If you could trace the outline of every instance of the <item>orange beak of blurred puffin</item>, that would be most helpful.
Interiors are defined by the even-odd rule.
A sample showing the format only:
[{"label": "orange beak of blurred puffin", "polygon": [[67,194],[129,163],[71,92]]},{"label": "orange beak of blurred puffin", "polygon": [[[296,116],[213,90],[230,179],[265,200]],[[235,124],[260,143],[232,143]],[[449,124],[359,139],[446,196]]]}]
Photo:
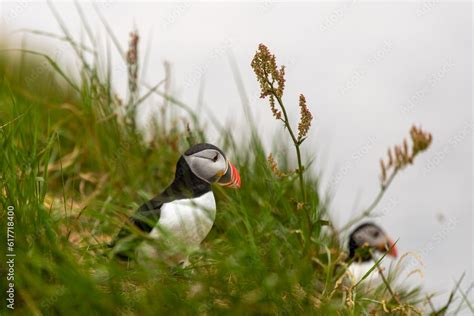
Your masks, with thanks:
[{"label": "orange beak of blurred puffin", "polygon": [[234,188],[240,188],[241,182],[239,173],[233,164],[228,160],[227,161],[227,168],[225,171],[217,175],[221,178],[216,182],[220,185],[225,187]]},{"label": "orange beak of blurred puffin", "polygon": [[382,252],[386,252],[388,251],[387,255],[391,256],[395,258],[397,257],[398,253],[397,248],[394,242],[389,238],[387,238],[388,242],[385,244],[379,245],[381,246],[377,248]]},{"label": "orange beak of blurred puffin", "polygon": [[389,240],[387,245],[388,247],[388,255],[395,257],[397,257],[398,253],[397,248],[394,242],[390,239]]}]

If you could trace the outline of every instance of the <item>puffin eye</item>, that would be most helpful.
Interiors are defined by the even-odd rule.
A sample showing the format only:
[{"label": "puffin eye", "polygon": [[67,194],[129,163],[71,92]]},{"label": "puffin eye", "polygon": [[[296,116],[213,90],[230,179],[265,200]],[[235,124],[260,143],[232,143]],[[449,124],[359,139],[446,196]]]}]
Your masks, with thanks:
[{"label": "puffin eye", "polygon": [[218,159],[218,155],[216,152],[216,154],[212,159],[213,162],[216,162]]},{"label": "puffin eye", "polygon": [[379,231],[375,231],[372,233],[372,237],[374,238],[378,238],[380,234],[380,232]]}]

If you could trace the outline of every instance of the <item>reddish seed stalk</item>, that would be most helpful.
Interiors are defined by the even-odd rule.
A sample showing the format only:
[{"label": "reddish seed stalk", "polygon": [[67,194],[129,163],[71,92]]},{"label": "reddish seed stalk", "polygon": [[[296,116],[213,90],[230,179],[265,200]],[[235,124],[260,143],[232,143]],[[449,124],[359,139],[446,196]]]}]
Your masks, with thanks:
[{"label": "reddish seed stalk", "polygon": [[[303,175],[304,167],[302,162],[301,151],[300,147],[304,140],[308,132],[311,125],[312,116],[306,105],[306,101],[303,95],[300,95],[299,103],[301,111],[301,116],[298,128],[298,137],[295,133],[290,124],[287,112],[282,99],[285,82],[284,73],[285,75],[285,67],[281,65],[280,69],[277,68],[275,56],[271,54],[266,45],[260,44],[259,48],[252,61],[251,65],[257,77],[261,90],[261,98],[269,97],[270,107],[275,118],[282,121],[287,129],[294,146],[297,158],[298,167],[297,171],[301,193],[302,200],[305,206],[304,210],[308,224],[308,232],[311,237],[312,230],[312,221],[308,207],[306,206],[307,198]],[[279,110],[275,105],[275,99],[279,106]]]}]

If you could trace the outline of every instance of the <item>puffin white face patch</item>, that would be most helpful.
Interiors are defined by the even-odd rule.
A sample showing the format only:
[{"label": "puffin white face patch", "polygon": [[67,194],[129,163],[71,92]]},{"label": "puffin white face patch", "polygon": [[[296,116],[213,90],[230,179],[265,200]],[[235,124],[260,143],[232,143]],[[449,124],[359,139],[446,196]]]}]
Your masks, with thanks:
[{"label": "puffin white face patch", "polygon": [[226,173],[228,166],[226,158],[217,150],[213,149],[206,149],[188,156],[184,154],[184,159],[185,159],[192,172],[201,179],[209,183],[212,183],[218,180],[222,175]]},{"label": "puffin white face patch", "polygon": [[380,230],[376,227],[372,226],[368,226],[355,233],[353,238],[359,246],[361,246],[365,244],[365,243],[373,247],[381,244],[385,244],[387,242],[385,234]]}]

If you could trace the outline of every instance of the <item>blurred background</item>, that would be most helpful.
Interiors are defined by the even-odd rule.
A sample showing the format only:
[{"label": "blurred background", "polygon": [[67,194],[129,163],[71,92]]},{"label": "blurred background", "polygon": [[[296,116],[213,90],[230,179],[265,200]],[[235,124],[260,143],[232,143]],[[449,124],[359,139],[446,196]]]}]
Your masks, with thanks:
[{"label": "blurred background", "polygon": [[[275,134],[283,133],[281,126],[272,119],[266,102],[259,99],[259,89],[250,62],[259,43],[265,43],[277,57],[277,63],[287,65],[286,101],[295,123],[299,115],[298,94],[304,93],[315,120],[309,141],[302,147],[308,159],[315,159],[311,171],[321,175],[323,191],[331,197],[331,210],[336,226],[340,226],[370,203],[379,190],[379,159],[385,157],[387,148],[403,141],[413,123],[433,133],[434,141],[430,149],[397,177],[377,209],[377,221],[397,240],[400,253],[414,251],[422,257],[425,291],[445,293],[434,301],[443,302],[457,279],[465,272],[467,284],[472,284],[473,275],[472,164],[473,131],[472,106],[472,3],[437,2],[381,3],[350,2],[280,3],[266,1],[255,3],[219,3],[171,2],[167,3],[106,1],[94,4],[86,3],[81,6],[95,33],[104,40],[96,45],[114,47],[99,16],[107,21],[122,47],[127,47],[130,31],[136,29],[140,36],[140,51],[143,79],[151,85],[163,79],[168,66],[171,70],[171,94],[192,107],[200,109],[200,114],[208,124],[208,138],[219,144],[219,134],[210,121],[215,120],[226,126],[233,126],[237,135],[246,134],[247,127],[232,65],[239,72],[262,137],[270,148]],[[32,30],[61,34],[61,29],[46,2],[0,2],[0,38],[7,38],[9,47],[29,47],[49,54],[56,61],[73,71],[75,59],[70,47],[62,41],[25,31]],[[73,2],[54,3],[54,7],[76,38],[86,37],[76,8]],[[118,53],[112,49],[114,87],[118,91],[126,91],[127,71]],[[140,113],[142,125],[146,127],[157,108],[152,101],[143,105]],[[275,148],[274,155],[287,155]]]}]

